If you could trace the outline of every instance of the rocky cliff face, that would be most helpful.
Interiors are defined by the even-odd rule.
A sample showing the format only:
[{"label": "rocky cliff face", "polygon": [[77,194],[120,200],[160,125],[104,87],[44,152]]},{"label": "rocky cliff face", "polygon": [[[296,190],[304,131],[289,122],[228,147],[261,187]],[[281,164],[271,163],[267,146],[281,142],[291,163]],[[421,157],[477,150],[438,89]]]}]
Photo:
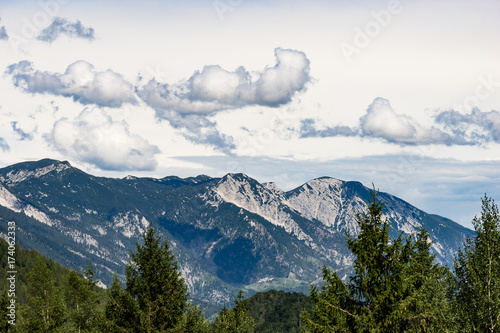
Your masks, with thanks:
[{"label": "rocky cliff face", "polygon": [[[345,245],[345,230],[352,236],[358,231],[354,214],[363,212],[370,197],[369,189],[358,182],[348,182],[326,177],[314,179],[291,191],[284,192],[273,183],[261,183],[243,174],[229,174],[221,178],[201,176],[182,179],[174,176],[160,179],[129,177],[121,179],[95,177],[72,167],[69,163],[50,160],[43,160],[36,162],[26,162],[0,169],[0,221],[16,221],[18,229],[17,237],[21,246],[35,249],[69,267],[83,267],[89,257],[98,265],[98,277],[108,284],[115,271],[122,275],[129,258],[129,252],[151,222],[171,243],[193,298],[203,304],[221,304],[228,301],[237,288],[259,291],[267,288],[296,289],[306,290],[309,284],[318,280],[323,263],[347,275],[353,260]],[[384,217],[390,222],[392,235],[415,233],[421,227],[428,228],[434,242],[433,248],[440,262],[450,264],[459,246],[473,232],[445,218],[428,214],[389,194],[381,193],[379,198],[385,202]],[[0,231],[3,236],[6,232],[6,223],[1,223]]]}]

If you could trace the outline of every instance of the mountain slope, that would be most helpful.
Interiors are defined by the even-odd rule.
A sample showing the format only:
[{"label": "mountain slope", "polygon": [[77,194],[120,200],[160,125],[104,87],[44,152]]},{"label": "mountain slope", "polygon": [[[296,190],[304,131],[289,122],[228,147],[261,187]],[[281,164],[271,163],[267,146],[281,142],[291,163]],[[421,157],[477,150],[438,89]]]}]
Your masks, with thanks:
[{"label": "mountain slope", "polygon": [[[21,163],[0,169],[0,221],[16,221],[18,228],[18,240],[22,246],[35,249],[67,266],[81,268],[90,256],[100,269],[96,277],[108,284],[114,272],[123,273],[131,251],[150,222],[170,241],[194,300],[204,304],[217,304],[228,303],[237,288],[246,288],[249,292],[263,290],[270,287],[306,291],[309,284],[318,280],[322,263],[330,266],[344,275],[349,273],[352,259],[345,245],[345,231],[356,234],[355,213],[364,211],[371,192],[359,182],[348,182],[326,177],[314,179],[291,191],[284,192],[273,183],[262,184],[243,174],[229,174],[221,178],[202,176],[183,179],[173,176],[160,179],[129,177],[118,179],[92,176],[72,167],[69,163],[45,159],[40,161]],[[427,227],[434,240],[433,249],[442,263],[450,264],[457,249],[472,231],[442,217],[428,214],[389,194],[380,193],[380,199],[385,200],[384,214],[390,223],[392,235],[414,233],[421,227]],[[0,233],[5,234],[5,223],[1,223]]]}]

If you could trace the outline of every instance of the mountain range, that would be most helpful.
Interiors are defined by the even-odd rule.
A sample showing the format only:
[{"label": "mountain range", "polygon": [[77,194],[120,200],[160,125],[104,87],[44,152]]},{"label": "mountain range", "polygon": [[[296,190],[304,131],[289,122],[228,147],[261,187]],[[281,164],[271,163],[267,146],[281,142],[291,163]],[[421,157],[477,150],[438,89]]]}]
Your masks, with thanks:
[{"label": "mountain range", "polygon": [[[104,285],[109,285],[115,271],[122,277],[130,254],[150,223],[168,240],[181,268],[193,300],[208,308],[228,303],[238,288],[250,293],[270,289],[297,290],[306,291],[310,283],[319,283],[323,264],[337,270],[343,278],[351,272],[353,259],[345,244],[346,232],[353,236],[358,232],[354,215],[366,211],[366,202],[371,198],[370,189],[355,181],[344,181],[328,177],[314,179],[290,191],[283,191],[274,183],[260,183],[244,174],[228,174],[219,179],[203,175],[187,178],[173,176],[157,179],[128,176],[123,179],[99,177],[85,173],[66,162],[45,159],[40,161],[19,163],[0,169],[0,236],[6,237],[8,221],[15,221],[17,228],[16,238],[21,247],[34,249],[68,267],[73,267],[79,270],[85,266],[89,258],[97,265],[97,275]],[[446,218],[427,213],[392,195],[380,192],[379,199],[385,202],[384,216],[390,224],[390,236],[415,234],[420,228],[428,228],[433,241],[432,249],[440,263],[451,265],[455,254],[468,236],[473,236],[474,232]]]}]

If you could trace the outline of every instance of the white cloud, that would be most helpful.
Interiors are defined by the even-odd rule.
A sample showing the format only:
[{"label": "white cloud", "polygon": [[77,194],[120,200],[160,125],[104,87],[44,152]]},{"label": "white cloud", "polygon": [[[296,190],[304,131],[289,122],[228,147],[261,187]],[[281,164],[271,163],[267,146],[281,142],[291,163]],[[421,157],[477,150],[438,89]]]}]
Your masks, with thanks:
[{"label": "white cloud", "polygon": [[306,84],[310,81],[309,70],[309,61],[304,53],[299,51],[275,48],[276,64],[272,67],[267,68],[253,76],[243,67],[239,67],[236,71],[228,71],[217,65],[205,66],[201,72],[197,71],[190,78],[171,85],[159,83],[154,78],[138,90],[138,95],[149,105],[155,109],[159,118],[169,119],[171,111],[181,114],[208,114],[218,111],[229,109],[239,108],[250,105],[260,105],[274,107],[289,103],[295,94],[305,90]]},{"label": "white cloud", "polygon": [[464,114],[451,110],[438,113],[435,118],[436,122],[443,125],[457,136],[466,138],[471,141],[478,143],[493,141],[500,144],[500,114],[498,111],[482,112],[476,108],[472,110],[470,114]]},{"label": "white cloud", "polygon": [[38,40],[46,42],[51,43],[63,35],[73,38],[79,38],[91,40],[95,39],[94,33],[94,29],[90,27],[85,27],[78,19],[76,22],[72,22],[64,18],[59,17],[55,17],[52,23],[48,27],[41,31],[37,38]]},{"label": "white cloud", "polygon": [[408,116],[396,113],[390,104],[388,100],[381,98],[376,98],[368,108],[366,114],[360,118],[360,127],[362,136],[380,138],[390,142],[401,144],[449,144],[454,143],[450,135],[435,127],[426,128],[417,123],[414,119]]},{"label": "white cloud", "polygon": [[154,156],[160,152],[159,148],[137,135],[130,133],[128,126],[125,122],[113,122],[112,118],[99,108],[85,108],[74,121],[64,118],[59,119],[54,125],[50,135],[46,136],[47,141],[61,153],[81,162],[87,162],[105,170],[153,170],[158,166]]},{"label": "white cloud", "polygon": [[80,60],[70,65],[63,74],[38,71],[34,70],[31,62],[24,60],[7,67],[6,74],[11,75],[14,85],[29,93],[38,94],[48,93],[54,95],[59,95],[67,97],[71,97],[75,100],[83,104],[94,104],[103,107],[119,107],[126,103],[134,104],[137,102],[134,93],[132,85],[124,79],[122,75],[116,73],[109,69],[99,73],[92,64]]}]

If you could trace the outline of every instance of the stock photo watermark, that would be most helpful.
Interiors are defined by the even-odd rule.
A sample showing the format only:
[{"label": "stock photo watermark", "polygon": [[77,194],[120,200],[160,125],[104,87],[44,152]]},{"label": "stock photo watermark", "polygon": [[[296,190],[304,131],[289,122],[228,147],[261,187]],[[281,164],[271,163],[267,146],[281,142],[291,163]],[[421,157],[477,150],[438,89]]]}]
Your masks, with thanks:
[{"label": "stock photo watermark", "polygon": [[228,12],[232,12],[239,6],[240,6],[243,1],[244,0],[216,0],[212,2],[212,5],[216,13],[221,21],[224,21],[225,17],[225,16]]},{"label": "stock photo watermark", "polygon": [[342,42],[339,46],[342,53],[347,62],[351,64],[353,56],[358,55],[366,48],[370,45],[372,41],[380,35],[382,31],[390,25],[394,17],[402,13],[404,8],[400,1],[396,0],[390,0],[385,9],[377,10],[373,10],[369,13],[372,19],[365,23],[362,27],[358,26],[354,27],[354,35],[351,42]]},{"label": "stock photo watermark", "polygon": [[466,97],[461,104],[456,104],[454,107],[455,110],[466,114],[468,109],[472,109],[479,106],[481,101],[485,101],[491,97],[495,92],[500,85],[500,81],[497,81],[493,76],[493,74],[489,74],[487,77],[481,76],[478,77],[478,83],[474,89],[474,93]]},{"label": "stock photo watermark", "polygon": [[62,5],[66,5],[73,0],[43,0],[38,2],[39,9],[32,15],[21,17],[21,24],[20,33],[9,32],[9,41],[14,49],[18,50],[20,46],[26,44],[31,40],[37,37],[40,32],[51,24],[53,17],[59,15]]},{"label": "stock photo watermark", "polygon": [[418,154],[414,154],[406,156],[401,156],[395,170],[388,172],[383,175],[383,182],[382,187],[386,189],[386,191],[391,192],[396,191],[397,186],[404,184],[420,170],[425,167],[425,162],[427,157],[432,156],[436,150],[435,146],[431,145],[426,145],[418,147]]},{"label": "stock photo watermark", "polygon": [[[286,115],[286,111],[278,109],[273,109],[273,117],[269,121],[268,125],[258,130],[255,136],[245,136],[244,141],[241,145],[242,149],[243,149],[241,153],[244,156],[254,157],[258,155],[259,152],[263,152],[269,144],[270,145],[276,138],[275,133],[281,120],[291,117]],[[226,163],[226,172],[231,173],[239,171],[241,166],[239,162],[233,160]]]},{"label": "stock photo watermark", "polygon": [[16,229],[15,222],[8,222],[8,226],[7,239],[8,245],[7,268],[7,277],[8,299],[7,309],[8,324],[15,326],[16,322],[16,281],[17,277],[16,262],[16,246],[15,248],[16,240]]}]

